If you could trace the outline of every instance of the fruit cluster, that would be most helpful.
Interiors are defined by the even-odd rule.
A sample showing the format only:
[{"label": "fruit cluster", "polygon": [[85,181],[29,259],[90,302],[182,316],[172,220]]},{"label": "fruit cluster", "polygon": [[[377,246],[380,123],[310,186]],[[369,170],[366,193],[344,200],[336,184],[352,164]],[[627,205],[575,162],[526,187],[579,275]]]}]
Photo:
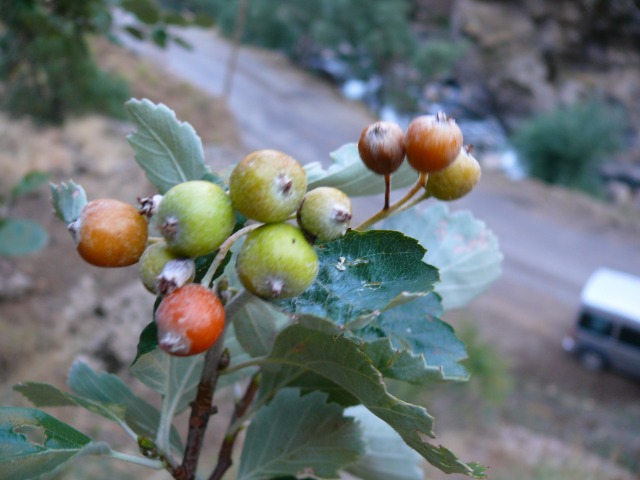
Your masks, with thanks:
[{"label": "fruit cluster", "polygon": [[405,133],[396,123],[381,121],[371,124],[363,130],[358,143],[358,150],[363,163],[372,171],[381,175],[385,175],[386,179],[401,166],[405,158],[414,169],[425,176],[425,187],[428,195],[441,200],[456,200],[470,192],[480,178],[480,166],[471,153],[472,146],[463,146],[463,135],[455,121],[440,111],[436,116],[428,115],[418,116],[411,121]]},{"label": "fruit cluster", "polygon": [[[162,296],[155,314],[159,346],[169,353],[180,356],[197,354],[206,350],[217,341],[225,327],[225,308],[210,287],[211,278],[219,264],[214,260],[200,284],[193,283],[196,276],[195,259],[216,252],[224,258],[237,238],[246,236],[236,258],[236,268],[239,279],[248,291],[264,299],[289,298],[300,295],[315,280],[320,263],[313,244],[337,239],[346,232],[352,216],[351,201],[342,191],[329,187],[322,187],[307,191],[306,171],[294,158],[276,150],[260,150],[250,154],[235,167],[230,175],[228,192],[215,183],[202,180],[187,181],[173,186],[164,194],[142,199],[140,209],[113,199],[99,199],[87,203],[77,219],[69,226],[81,257],[91,264],[102,267],[121,267],[140,262],[140,279],[149,292]],[[376,122],[363,130],[358,146],[362,161],[371,171],[385,176],[387,188],[385,209],[388,205],[389,179],[406,158],[411,166],[421,174],[417,186],[426,188],[426,195],[445,200],[457,199],[469,192],[479,180],[480,167],[468,148],[462,146],[462,133],[454,121],[441,113],[435,116],[423,116],[413,119],[405,133],[398,125],[388,122]],[[237,213],[254,222],[235,232]],[[149,218],[162,236],[149,238]],[[297,227],[289,222],[296,219]]]},{"label": "fruit cluster", "polygon": [[[172,187],[163,195],[142,199],[140,209],[113,199],[94,200],[86,204],[77,220],[69,226],[81,257],[89,263],[102,267],[121,267],[140,262],[140,279],[149,291],[163,297],[155,313],[159,346],[169,353],[180,356],[196,354],[206,350],[217,340],[224,329],[225,313],[222,303],[208,285],[192,283],[196,274],[195,259],[223,249],[225,254],[236,239],[247,235],[237,255],[236,266],[238,276],[247,291],[265,299],[288,298],[301,294],[314,280],[320,264],[312,243],[330,241],[344,235],[351,219],[351,202],[347,195],[335,188],[323,187],[307,192],[306,172],[294,158],[274,150],[260,150],[249,155],[236,166],[230,175],[228,192],[214,183],[202,180],[183,182]],[[236,212],[255,222],[235,233]],[[162,237],[152,239],[148,235],[149,217]],[[286,222],[296,219],[298,227]]]}]

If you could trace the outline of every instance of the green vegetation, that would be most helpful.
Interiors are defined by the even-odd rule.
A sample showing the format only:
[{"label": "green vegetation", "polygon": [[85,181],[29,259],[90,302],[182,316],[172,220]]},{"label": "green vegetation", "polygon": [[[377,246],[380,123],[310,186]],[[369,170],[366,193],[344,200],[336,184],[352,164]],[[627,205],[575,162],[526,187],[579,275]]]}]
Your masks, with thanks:
[{"label": "green vegetation", "polygon": [[[315,0],[307,3],[294,0],[251,0],[248,5],[242,40],[246,43],[281,51],[295,62],[325,74],[340,82],[350,78],[368,80],[377,75],[382,82],[375,99],[380,104],[391,104],[406,112],[417,112],[417,102],[425,80],[436,79],[450,74],[455,63],[467,51],[463,44],[447,39],[448,31],[434,32],[443,37],[423,41],[415,35],[412,25],[412,2],[408,0],[386,0],[373,2],[366,0]],[[205,11],[215,16],[219,27],[224,35],[233,37],[241,0],[210,0]]]},{"label": "green vegetation", "polygon": [[550,184],[557,184],[591,193],[598,193],[600,187],[598,177],[598,168],[602,161],[616,153],[621,146],[626,123],[621,113],[597,101],[577,104],[566,108],[559,108],[549,113],[540,115],[524,123],[514,134],[513,143],[525,161],[530,175]]},{"label": "green vegetation", "polygon": [[29,115],[39,121],[47,123],[61,123],[67,116],[98,112],[118,117],[125,115],[123,104],[130,95],[126,81],[98,69],[90,48],[91,36],[104,36],[117,43],[118,39],[113,30],[112,8],[118,6],[134,15],[140,23],[124,25],[123,31],[141,40],[150,40],[163,48],[170,40],[186,46],[184,41],[168,32],[168,26],[194,24],[207,26],[212,23],[201,15],[185,16],[160,9],[155,0],[60,0],[53,2],[46,0],[0,0],[0,86],[3,91],[0,107],[16,116]]}]

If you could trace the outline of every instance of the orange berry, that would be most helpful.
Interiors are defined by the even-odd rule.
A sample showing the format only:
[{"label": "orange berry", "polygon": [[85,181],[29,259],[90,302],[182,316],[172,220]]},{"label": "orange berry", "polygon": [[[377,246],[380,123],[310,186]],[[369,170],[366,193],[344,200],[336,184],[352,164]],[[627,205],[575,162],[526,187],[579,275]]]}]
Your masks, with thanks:
[{"label": "orange berry", "polygon": [[444,169],[455,160],[463,144],[463,134],[453,119],[446,116],[442,111],[434,116],[427,115],[414,118],[408,126],[405,136],[407,160],[414,169],[420,172],[430,173]]},{"label": "orange berry", "polygon": [[363,162],[367,168],[376,173],[382,175],[391,174],[399,168],[404,160],[405,154],[405,142],[404,133],[398,124],[390,122],[380,121],[372,124],[364,128],[358,143],[358,151]]},{"label": "orange berry", "polygon": [[83,209],[78,219],[69,226],[77,242],[77,251],[84,260],[93,265],[101,267],[121,267],[135,264],[139,260],[147,245],[148,231],[147,221],[134,206],[114,199],[98,199],[90,202]]},{"label": "orange berry", "polygon": [[225,310],[220,300],[211,290],[199,284],[187,284],[169,294],[162,300],[155,313],[155,319],[158,331],[158,343],[161,348],[168,353],[177,356],[185,356],[194,355],[208,350],[220,337],[225,327]]}]

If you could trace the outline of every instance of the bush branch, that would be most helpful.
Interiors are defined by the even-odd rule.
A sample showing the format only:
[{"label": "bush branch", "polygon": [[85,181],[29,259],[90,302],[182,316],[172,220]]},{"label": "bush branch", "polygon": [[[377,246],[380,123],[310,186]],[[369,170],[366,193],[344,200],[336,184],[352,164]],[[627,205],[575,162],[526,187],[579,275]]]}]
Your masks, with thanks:
[{"label": "bush branch", "polygon": [[233,450],[237,436],[241,430],[241,425],[236,425],[237,420],[243,417],[245,413],[251,404],[259,388],[258,372],[251,379],[242,398],[237,402],[225,436],[219,451],[218,462],[215,469],[208,480],[221,480],[224,474],[231,466],[233,462],[232,457]]}]

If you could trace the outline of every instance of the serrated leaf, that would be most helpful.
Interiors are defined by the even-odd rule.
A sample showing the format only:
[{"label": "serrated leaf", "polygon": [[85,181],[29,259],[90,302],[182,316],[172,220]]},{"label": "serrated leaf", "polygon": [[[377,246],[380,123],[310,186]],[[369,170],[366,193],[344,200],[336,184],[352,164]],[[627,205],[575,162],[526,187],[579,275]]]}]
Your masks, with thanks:
[{"label": "serrated leaf", "polygon": [[0,480],[9,480],[33,478],[55,472],[76,457],[85,454],[106,454],[110,450],[103,444],[94,444],[89,437],[44,412],[32,408],[10,407],[0,407]]},{"label": "serrated leaf", "polygon": [[192,126],[185,122],[180,122],[173,111],[163,104],[155,104],[146,99],[140,100],[131,99],[125,104],[128,111],[132,117],[138,128],[136,132],[127,136],[128,140],[135,152],[135,159],[145,172],[147,177],[160,193],[164,193],[174,185],[187,181],[200,179],[207,171],[204,162],[204,153],[201,140]]},{"label": "serrated leaf", "polygon": [[70,180],[68,184],[62,183],[58,185],[54,184],[50,184],[52,195],[52,202],[56,216],[60,219],[67,225],[75,221],[79,216],[87,202],[86,194],[83,187]]},{"label": "serrated leaf", "polygon": [[170,405],[171,411],[179,413],[188,407],[189,403],[195,399],[196,391],[202,369],[204,354],[186,357],[178,357],[170,355],[160,349],[155,349],[140,356],[130,370],[135,377],[151,389],[161,394]]},{"label": "serrated leaf", "polygon": [[269,354],[278,332],[288,323],[290,317],[275,308],[270,304],[254,296],[252,296],[233,318],[236,338],[244,350],[252,357],[264,356]]},{"label": "serrated leaf", "polygon": [[464,381],[468,379],[468,372],[459,362],[467,358],[467,353],[464,345],[456,336],[451,326],[439,319],[442,313],[442,309],[438,295],[433,293],[427,296],[384,312],[371,326],[354,333],[366,342],[362,347],[384,376],[413,383],[421,383],[437,381]]},{"label": "serrated leaf", "polygon": [[7,218],[5,219],[0,219],[0,256],[7,256],[11,257],[27,255],[38,251],[45,247],[48,242],[49,237],[47,231],[39,224],[30,220],[24,219]]},{"label": "serrated leaf", "polygon": [[23,176],[23,177],[11,190],[11,197],[14,199],[20,196],[32,193],[38,190],[43,184],[47,182],[50,176],[47,172],[33,171]]},{"label": "serrated leaf", "polygon": [[[232,368],[237,365],[251,360],[251,356],[245,351],[237,340],[233,323],[227,326],[225,337],[225,349],[229,352],[230,360],[229,368]],[[258,369],[258,367],[248,367],[236,371],[230,374],[226,374],[227,370],[223,370],[217,384],[221,387],[231,385],[242,379],[252,376]]]},{"label": "serrated leaf", "polygon": [[336,478],[340,469],[354,462],[364,449],[359,428],[352,418],[343,418],[343,409],[336,404],[328,403],[326,395],[317,391],[301,397],[297,389],[285,389],[278,392],[269,405],[259,411],[248,428],[240,462],[238,480],[260,480],[277,476],[296,475],[302,472],[313,472],[314,476],[325,478]]},{"label": "serrated leaf", "polygon": [[384,228],[399,230],[417,240],[428,251],[423,260],[439,268],[441,281],[436,287],[436,291],[442,296],[444,309],[461,308],[489,287],[500,275],[503,256],[499,248],[498,240],[484,222],[474,219],[470,212],[463,211],[450,213],[446,205],[441,202],[425,210],[413,209],[391,217],[380,224]]},{"label": "serrated leaf", "polygon": [[303,294],[296,298],[277,302],[285,311],[315,315],[320,317],[333,319],[338,325],[345,325],[363,316],[378,313],[396,301],[397,297],[407,292],[425,294],[431,291],[438,278],[437,269],[421,261],[426,251],[415,240],[398,232],[377,230],[365,232],[349,232],[339,240],[320,245],[318,251],[320,263],[319,272],[314,282]]},{"label": "serrated leaf", "polygon": [[345,410],[344,414],[355,418],[361,427],[366,447],[365,452],[355,463],[346,467],[345,471],[359,478],[369,480],[421,480],[425,477],[420,465],[423,459],[404,442],[397,432],[379,418],[374,415],[363,406],[359,405]]},{"label": "serrated leaf", "polygon": [[[433,437],[433,419],[423,407],[409,404],[389,394],[380,374],[373,366],[369,358],[360,350],[355,342],[339,334],[339,329],[324,319],[325,326],[321,329],[313,329],[301,324],[293,325],[284,329],[277,338],[272,351],[265,363],[260,393],[261,397],[274,395],[280,388],[284,388],[308,370],[326,378],[354,396],[373,413],[391,426],[411,448],[415,450],[434,466],[447,473],[460,473],[484,479],[484,467],[474,463],[464,464],[449,450],[441,446],[436,447],[427,441]],[[334,328],[334,334],[328,333],[330,328]],[[318,319],[315,324],[322,323]]]},{"label": "serrated leaf", "polygon": [[[125,421],[135,433],[151,438],[155,436],[160,419],[160,414],[157,409],[142,399],[134,395],[127,385],[117,376],[103,372],[99,373],[94,372],[87,364],[81,361],[77,361],[72,365],[68,378],[69,386],[75,394],[74,400],[89,400],[102,409],[95,412],[111,419],[106,413],[107,411]],[[176,451],[181,451],[182,447],[180,437],[176,430],[172,428],[170,436],[171,444]],[[86,408],[92,407],[82,404]]]},{"label": "serrated leaf", "polygon": [[[341,190],[351,197],[374,195],[384,193],[385,186],[383,177],[372,172],[363,164],[358,152],[357,143],[348,143],[329,155],[334,162],[326,171],[319,162],[312,162],[304,166],[307,176],[309,190],[322,186],[330,186]],[[406,162],[392,176],[392,189],[398,189],[408,187],[416,182],[418,175]]]}]

